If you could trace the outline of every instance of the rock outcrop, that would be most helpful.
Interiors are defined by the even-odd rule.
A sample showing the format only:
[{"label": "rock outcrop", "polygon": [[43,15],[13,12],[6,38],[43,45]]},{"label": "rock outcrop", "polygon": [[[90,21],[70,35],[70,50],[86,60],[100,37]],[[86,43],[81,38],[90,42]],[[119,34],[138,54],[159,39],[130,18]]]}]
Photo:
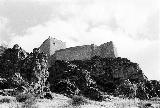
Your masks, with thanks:
[{"label": "rock outcrop", "polygon": [[[51,86],[51,90],[55,92],[61,93],[76,94],[78,90],[79,92],[77,93],[80,93],[86,96],[90,93],[86,91],[97,91],[97,93],[100,93],[105,92],[109,94],[116,95],[122,95],[133,98],[136,97],[144,99],[148,98],[142,94],[147,92],[143,89],[147,87],[148,86],[144,86],[140,85],[141,83],[146,84],[147,84],[148,79],[146,77],[142,72],[142,71],[137,63],[134,63],[127,59],[118,57],[119,58],[103,58],[96,56],[90,60],[86,60],[82,61],[78,60],[70,61],[63,61],[57,60],[54,65],[50,68],[49,69],[50,75],[48,81],[50,82]],[[100,94],[96,96],[100,96],[102,94]],[[87,89],[82,89],[82,88],[86,88]],[[139,97],[140,95],[141,93],[141,97]],[[92,95],[88,96],[91,97]]]},{"label": "rock outcrop", "polygon": [[21,92],[25,91],[26,92],[30,92],[40,94],[42,94],[44,90],[43,89],[47,87],[48,88],[50,87],[45,84],[49,74],[47,66],[47,58],[46,54],[42,53],[39,52],[39,49],[35,48],[32,53],[29,54],[25,52],[16,44],[13,48],[9,48],[5,50],[6,51],[2,54],[2,58],[0,60],[0,78],[5,79],[6,79],[6,81],[2,80],[0,84],[2,90],[3,89],[9,89],[14,88],[17,92],[19,88],[20,89],[22,89],[18,92],[22,91]]},{"label": "rock outcrop", "polygon": [[54,66],[49,69],[50,75],[48,81],[50,82],[51,86],[51,91],[67,95],[67,96],[78,95],[84,95],[86,97],[91,98],[89,99],[99,100],[99,101],[103,99],[102,93],[101,92],[97,87],[97,85],[95,81],[91,78],[90,73],[90,72],[78,66],[67,61],[56,61]]},{"label": "rock outcrop", "polygon": [[146,76],[145,76],[137,63],[132,62],[126,58],[102,58],[98,56],[94,56],[89,60],[77,60],[69,61],[57,60],[48,70],[47,54],[40,52],[38,48],[35,48],[32,53],[29,54],[17,45],[13,45],[15,46],[12,48],[5,49],[0,58],[0,82],[1,94],[7,94],[11,95],[12,93],[5,92],[4,89],[13,89],[14,92],[18,94],[20,92],[24,93],[28,92],[43,96],[40,98],[48,98],[52,99],[52,96],[50,95],[50,91],[58,93],[63,94],[69,97],[73,97],[75,95],[81,95],[89,98],[95,100],[99,101],[103,100],[103,93],[111,94],[117,96],[122,95],[126,97],[134,98],[136,97],[140,99],[149,99],[155,97],[160,97],[160,82],[153,80],[148,80]]}]

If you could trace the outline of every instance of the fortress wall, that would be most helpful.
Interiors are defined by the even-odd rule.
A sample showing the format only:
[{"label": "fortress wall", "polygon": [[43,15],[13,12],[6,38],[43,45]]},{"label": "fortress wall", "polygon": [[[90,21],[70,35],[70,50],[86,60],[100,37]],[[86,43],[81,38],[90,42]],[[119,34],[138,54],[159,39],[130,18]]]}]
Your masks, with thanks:
[{"label": "fortress wall", "polygon": [[70,47],[72,48],[63,49],[55,52],[54,57],[55,55],[56,60],[69,60],[67,61],[76,60],[84,60],[92,58],[91,57],[92,52],[92,48],[91,45],[84,45],[85,46]]},{"label": "fortress wall", "polygon": [[95,56],[99,56],[103,58],[111,57],[113,58],[117,56],[116,53],[116,51],[112,42],[112,41],[105,43],[99,46],[93,45],[95,44],[79,46],[74,47],[66,48],[66,43],[61,41],[62,40],[58,40],[54,38],[49,37],[49,38],[45,40],[41,46],[39,47],[42,53],[43,52],[47,54],[49,58],[48,59],[48,63],[50,64],[54,63],[55,60],[65,60],[69,61],[76,60],[87,60],[91,59],[91,57]]},{"label": "fortress wall", "polygon": [[50,42],[48,40],[48,39],[44,41],[39,48],[40,50],[40,52],[44,52],[45,53],[49,56],[50,54],[50,45],[49,47]]},{"label": "fortress wall", "polygon": [[106,58],[110,57],[115,58],[116,57],[114,49],[113,42],[111,41],[106,43],[105,43],[99,46],[100,50],[100,55],[102,58]]},{"label": "fortress wall", "polygon": [[93,45],[95,44],[87,45],[72,47],[68,48],[55,51],[54,55],[51,57],[55,59],[53,60],[65,60],[69,61],[76,60],[86,60],[91,59],[91,57],[95,56],[99,56],[103,58],[111,57],[114,58],[115,56],[114,47],[112,42],[109,42],[105,43],[99,46]]},{"label": "fortress wall", "polygon": [[102,44],[99,46],[94,46],[94,51],[93,56],[99,56],[103,58],[111,57],[115,57],[116,55],[115,54],[115,50],[112,42],[113,41]]},{"label": "fortress wall", "polygon": [[55,51],[62,49],[65,49],[66,47],[66,43],[61,41],[62,40],[58,40],[54,38],[50,38],[50,55],[52,55],[56,52]]},{"label": "fortress wall", "polygon": [[101,50],[99,46],[94,46],[94,50],[92,58],[94,56],[100,56],[101,54]]},{"label": "fortress wall", "polygon": [[65,49],[66,47],[66,43],[61,41],[62,40],[58,40],[55,38],[49,37],[49,38],[45,40],[39,48],[41,52],[43,52],[47,54],[48,56],[48,62],[49,68],[50,66],[55,59],[52,55],[54,54],[56,50]]},{"label": "fortress wall", "polygon": [[41,46],[39,47],[40,51],[45,53],[49,56],[53,55],[54,54],[56,50],[65,49],[66,47],[66,43],[61,41],[62,40],[58,40],[54,38],[50,37],[49,38],[45,40]]}]

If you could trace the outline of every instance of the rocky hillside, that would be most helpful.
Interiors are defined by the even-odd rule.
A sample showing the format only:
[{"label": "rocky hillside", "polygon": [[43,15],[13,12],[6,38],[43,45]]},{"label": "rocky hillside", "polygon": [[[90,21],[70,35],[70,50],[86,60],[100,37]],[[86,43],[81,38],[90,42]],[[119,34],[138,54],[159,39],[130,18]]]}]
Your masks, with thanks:
[{"label": "rocky hillside", "polygon": [[[54,92],[65,95],[69,97],[76,95],[83,96],[93,100],[100,101],[104,100],[106,97],[103,95],[107,94],[116,96],[120,96],[132,98],[147,99],[154,97],[160,97],[160,84],[157,80],[152,81],[148,80],[142,71],[137,63],[132,62],[126,58],[120,58],[122,57],[114,58],[103,58],[96,56],[89,60],[81,61],[77,60],[71,61],[55,61],[54,65],[47,69],[47,57],[45,53],[40,53],[39,49],[35,48],[30,54],[21,49],[17,44],[12,48],[5,49],[0,58],[0,75],[1,81],[0,83],[1,89],[7,89],[16,88],[17,91],[17,87],[21,89],[24,87],[28,90],[33,87],[32,91],[39,94],[45,91],[49,91]],[[18,91],[23,91],[22,89]]]},{"label": "rocky hillside", "polygon": [[[89,90],[89,92],[86,91],[80,88],[93,88],[104,93],[115,95],[123,95],[129,97],[137,97],[143,99],[149,98],[153,96],[148,97],[147,93],[145,89],[147,89],[151,86],[153,81],[149,81],[143,73],[138,64],[132,62],[126,58],[119,58],[121,57],[115,58],[106,58],[94,57],[90,60],[80,61],[74,60],[76,61],[55,61],[55,64],[50,68],[49,69],[50,75],[48,79],[51,85],[51,90],[53,90],[53,92],[67,92],[65,87],[64,85],[72,86],[75,87],[73,90],[71,86],[69,90],[75,94],[77,89],[85,93],[90,94],[90,89]],[[156,96],[160,93],[157,91],[153,91],[151,92],[155,92]],[[63,87],[65,89],[57,89]],[[159,85],[158,81],[156,84]],[[140,91],[136,93],[135,94],[136,91]],[[142,86],[144,83],[144,87]],[[150,93],[150,91],[147,92]]]},{"label": "rocky hillside", "polygon": [[0,46],[0,57],[7,48],[3,46]]}]

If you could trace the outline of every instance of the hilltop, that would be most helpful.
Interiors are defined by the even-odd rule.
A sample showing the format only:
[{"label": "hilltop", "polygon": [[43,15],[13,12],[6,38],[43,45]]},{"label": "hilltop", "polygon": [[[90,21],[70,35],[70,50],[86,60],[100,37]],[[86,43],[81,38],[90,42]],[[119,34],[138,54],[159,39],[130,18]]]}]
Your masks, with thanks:
[{"label": "hilltop", "polygon": [[[48,68],[47,58],[47,54],[43,53],[37,48],[33,49],[34,52],[28,53],[23,50],[17,44],[12,48],[5,49],[0,58],[0,74],[1,80],[0,84],[1,88],[1,95],[14,96],[18,102],[21,102],[21,98],[24,97],[24,102],[29,97],[25,97],[29,94],[37,99],[47,98],[52,100],[54,97],[52,93],[62,94],[72,99],[76,96],[81,96],[90,100],[102,102],[106,100],[112,100],[111,96],[118,97],[122,96],[124,98],[129,98],[133,99],[137,98],[143,100],[150,99],[154,97],[160,97],[160,83],[155,80],[148,80],[141,69],[137,63],[132,62],[126,58],[117,57],[113,58],[103,58],[99,56],[95,56],[88,60],[75,60],[71,61],[61,60],[56,60],[53,65]],[[8,89],[13,91],[5,91]],[[20,98],[19,101],[19,94],[21,94]]]}]

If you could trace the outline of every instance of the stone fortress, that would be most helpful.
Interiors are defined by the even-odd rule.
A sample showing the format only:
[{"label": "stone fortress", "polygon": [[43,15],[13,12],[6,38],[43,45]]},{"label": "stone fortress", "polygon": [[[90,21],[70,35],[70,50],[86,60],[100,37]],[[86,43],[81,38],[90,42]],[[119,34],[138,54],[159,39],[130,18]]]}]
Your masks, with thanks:
[{"label": "stone fortress", "polygon": [[48,62],[51,64],[56,60],[65,60],[69,61],[76,60],[88,60],[95,56],[99,56],[103,58],[105,58],[109,57],[113,58],[117,57],[117,51],[116,51],[112,41],[102,44],[99,46],[93,44],[89,45],[78,46],[67,48],[66,47],[66,43],[61,41],[62,40],[58,40],[55,38],[49,37],[49,38],[45,40],[39,48],[41,52],[43,52],[47,54],[49,58]]}]

